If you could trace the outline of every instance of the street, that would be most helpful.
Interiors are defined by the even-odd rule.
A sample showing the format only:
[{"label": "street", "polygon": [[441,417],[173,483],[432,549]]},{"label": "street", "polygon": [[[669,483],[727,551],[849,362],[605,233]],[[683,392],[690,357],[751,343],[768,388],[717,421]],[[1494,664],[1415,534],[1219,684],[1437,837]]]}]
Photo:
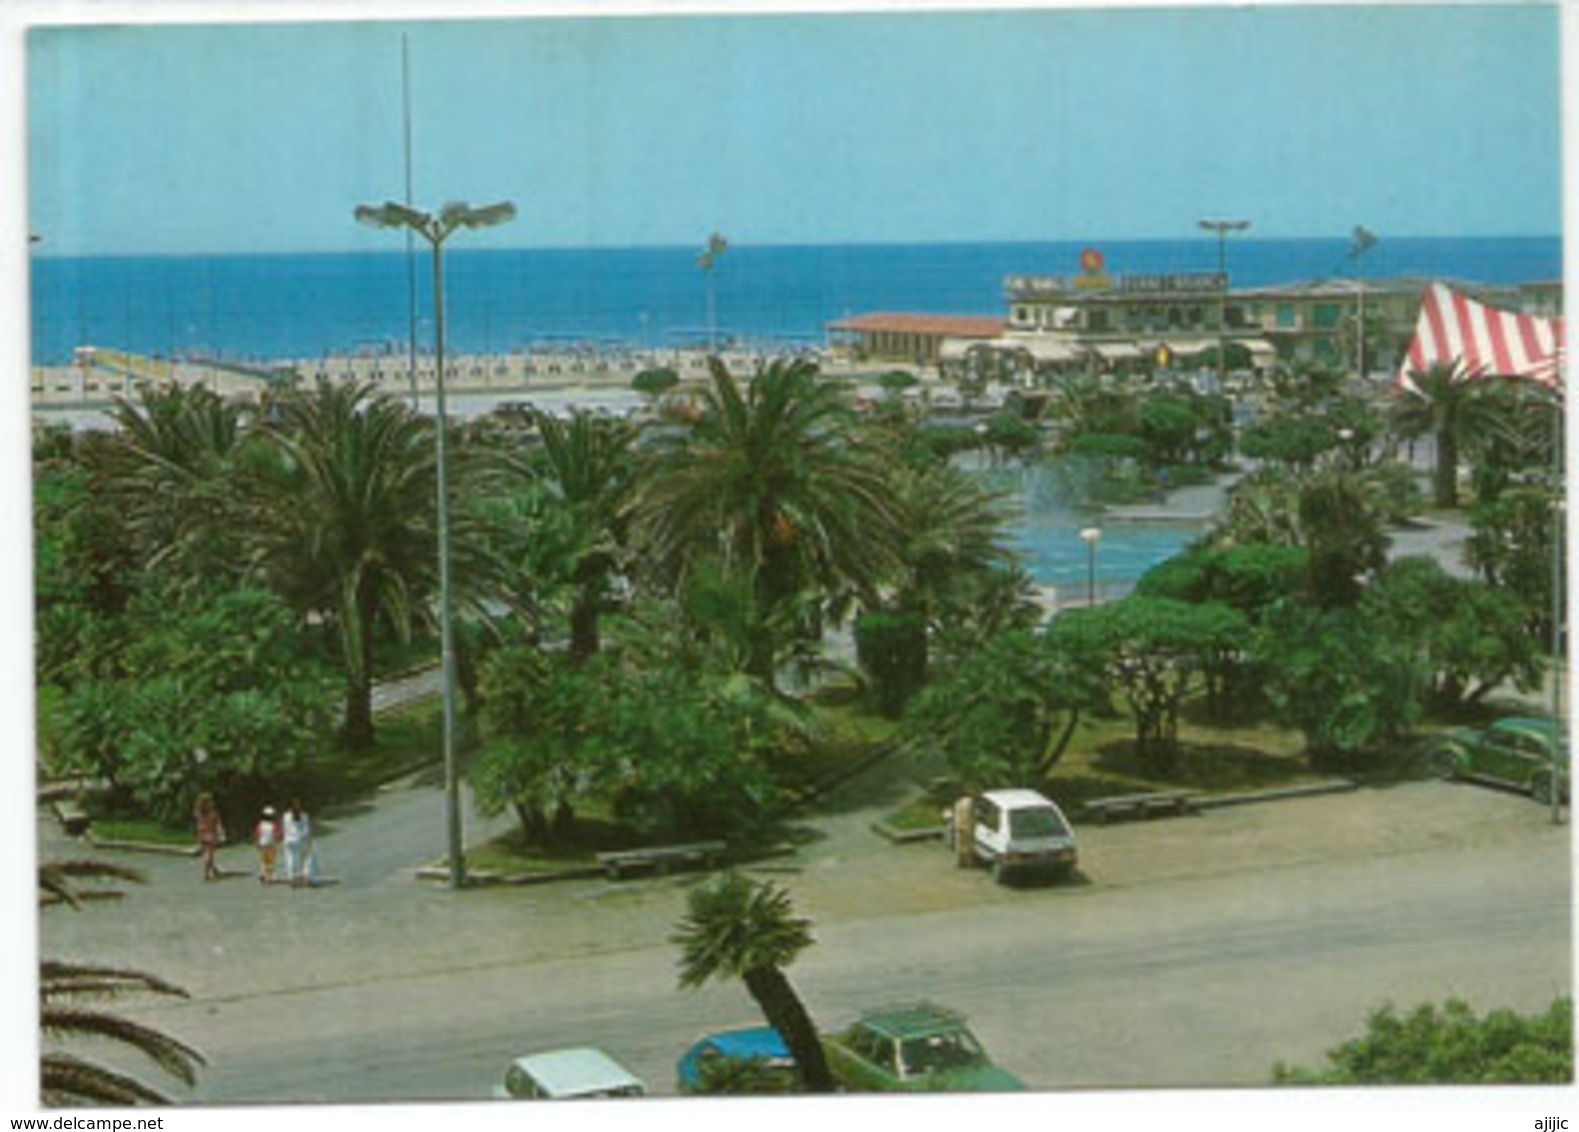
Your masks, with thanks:
[{"label": "street", "polygon": [[[1084,884],[1004,890],[979,872],[957,870],[936,843],[894,848],[866,829],[874,811],[861,805],[817,822],[823,837],[797,855],[750,870],[785,884],[818,938],[788,972],[819,1024],[834,1029],[863,1008],[925,997],[962,1010],[995,1059],[1036,1088],[1262,1085],[1277,1060],[1317,1067],[1325,1050],[1361,1032],[1367,1013],[1389,1001],[1404,1009],[1458,995],[1477,1009],[1541,1010],[1571,987],[1569,835],[1525,797],[1428,781],[1375,790],[1213,811],[1197,817],[1082,829]],[[626,882],[588,881],[452,893],[396,870],[309,892],[258,886],[239,846],[224,858],[238,877],[205,887],[192,860],[148,860],[152,880],[118,905],[44,917],[44,952],[142,965],[186,986],[194,997],[133,1012],[200,1048],[210,1060],[190,1098],[203,1103],[487,1098],[511,1056],[558,1045],[600,1044],[661,1092],[673,1092],[673,1061],[707,1030],[757,1022],[757,1011],[738,983],[680,991],[670,934],[698,874]],[[370,813],[346,819],[324,843],[331,872],[368,857],[357,843],[383,819]],[[379,802],[404,813],[429,787]]]}]

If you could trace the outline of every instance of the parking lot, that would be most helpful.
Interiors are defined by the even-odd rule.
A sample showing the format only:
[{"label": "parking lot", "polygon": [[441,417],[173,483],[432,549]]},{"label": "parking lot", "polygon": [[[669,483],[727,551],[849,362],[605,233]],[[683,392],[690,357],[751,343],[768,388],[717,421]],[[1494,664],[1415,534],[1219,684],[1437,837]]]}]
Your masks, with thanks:
[{"label": "parking lot", "polygon": [[[1264,1082],[1273,1055],[1309,1060],[1351,1033],[1383,999],[1467,993],[1477,1005],[1537,1009],[1568,988],[1569,833],[1529,799],[1464,784],[1422,783],[1210,811],[1196,816],[1080,829],[1083,874],[1075,884],[1005,889],[980,870],[960,870],[938,842],[893,847],[870,830],[886,799],[856,796],[846,810],[814,822],[819,836],[794,855],[759,863],[750,871],[784,884],[819,938],[791,972],[820,1022],[833,1026],[872,1001],[926,996],[964,1008],[995,1055],[1037,1087]],[[45,952],[106,958],[158,972],[192,991],[191,1002],[153,1006],[136,1014],[193,1041],[211,1059],[194,1096],[208,1101],[484,1097],[508,1055],[549,1045],[611,1043],[662,1090],[678,1051],[706,1029],[752,1019],[755,1009],[737,984],[679,992],[669,936],[700,873],[620,882],[599,879],[454,894],[400,870],[310,892],[260,886],[248,876],[245,848],[224,852],[238,878],[205,886],[192,859],[140,858],[152,881],[121,903],[44,917]],[[1251,1007],[1227,1017],[1212,1005],[1277,994],[1291,995],[1274,1026]],[[357,838],[355,818],[324,839],[329,862]],[[1174,1026],[1133,1028],[1153,1013],[1216,1035],[1204,1044]],[[45,855],[61,846],[46,826]],[[290,1035],[316,1034],[309,1048]],[[1034,1011],[1061,1019],[1051,1028]]]}]

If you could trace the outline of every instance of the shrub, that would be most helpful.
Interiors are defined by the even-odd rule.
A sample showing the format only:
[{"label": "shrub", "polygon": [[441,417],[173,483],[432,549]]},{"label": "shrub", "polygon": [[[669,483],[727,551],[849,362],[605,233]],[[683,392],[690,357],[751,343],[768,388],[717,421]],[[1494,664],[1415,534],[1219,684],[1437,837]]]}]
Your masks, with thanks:
[{"label": "shrub", "polygon": [[858,663],[871,683],[879,711],[887,718],[897,718],[908,701],[925,683],[927,666],[926,623],[918,613],[874,611],[863,614],[855,623],[854,632]]},{"label": "shrub", "polygon": [[1566,997],[1557,999],[1544,1014],[1525,1016],[1499,1009],[1477,1018],[1467,1003],[1454,998],[1439,1011],[1434,1005],[1425,1005],[1402,1017],[1389,1005],[1371,1015],[1364,1035],[1327,1052],[1328,1067],[1318,1072],[1276,1064],[1272,1080],[1285,1084],[1569,1084],[1573,1079],[1572,1001]]}]

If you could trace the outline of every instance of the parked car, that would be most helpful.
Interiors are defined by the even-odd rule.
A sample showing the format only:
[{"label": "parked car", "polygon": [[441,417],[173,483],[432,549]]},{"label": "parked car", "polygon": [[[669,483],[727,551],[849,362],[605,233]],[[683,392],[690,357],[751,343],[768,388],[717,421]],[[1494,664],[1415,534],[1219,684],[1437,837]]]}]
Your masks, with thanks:
[{"label": "parked car", "polygon": [[647,1092],[644,1082],[607,1054],[595,1048],[582,1047],[545,1052],[518,1058],[509,1065],[502,1085],[495,1088],[495,1098],[529,1100],[643,1096]]},{"label": "parked car", "polygon": [[1003,881],[1018,876],[1035,874],[1061,876],[1071,874],[1078,862],[1078,852],[1074,833],[1066,817],[1055,803],[1038,792],[1027,789],[988,790],[975,801],[973,851],[977,861],[990,867],[996,880]]},{"label": "parked car", "polygon": [[[1540,802],[1551,801],[1553,756],[1562,734],[1552,720],[1535,717],[1513,717],[1499,720],[1481,728],[1460,728],[1441,735],[1432,757],[1434,769],[1443,777],[1484,779],[1526,790]],[[1569,769],[1565,755],[1558,769],[1561,797],[1566,801],[1569,795]],[[1560,746],[1566,752],[1566,741]]]},{"label": "parked car", "polygon": [[959,1013],[939,1006],[926,1003],[868,1013],[843,1032],[823,1039],[831,1073],[843,1087],[855,1091],[1003,1092],[1024,1090],[1024,1084],[1010,1073],[993,1064]]},{"label": "parked car", "polygon": [[714,1091],[706,1086],[711,1082],[719,1092],[781,1093],[793,1091],[797,1081],[797,1066],[784,1040],[777,1030],[769,1026],[729,1030],[707,1035],[691,1046],[677,1064],[678,1087],[682,1093]]}]

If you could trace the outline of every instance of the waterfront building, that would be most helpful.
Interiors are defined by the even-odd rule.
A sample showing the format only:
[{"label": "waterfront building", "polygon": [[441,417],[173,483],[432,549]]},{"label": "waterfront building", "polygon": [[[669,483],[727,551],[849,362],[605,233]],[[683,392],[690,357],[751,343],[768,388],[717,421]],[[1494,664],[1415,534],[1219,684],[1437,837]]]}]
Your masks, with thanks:
[{"label": "waterfront building", "polygon": [[[1395,371],[1412,337],[1426,287],[1437,280],[1419,278],[1325,279],[1233,290],[1228,275],[1215,272],[1108,275],[1100,251],[1083,251],[1079,274],[1071,276],[1010,276],[1004,282],[1007,319],[995,320],[887,313],[846,319],[828,327],[847,350],[862,360],[940,367],[984,366],[1001,375],[1077,369],[1092,372],[1215,369],[1218,349],[1225,349],[1228,369],[1264,371],[1280,363],[1312,363],[1338,367],[1355,364],[1356,329],[1364,317],[1366,370],[1372,374]],[[1549,317],[1561,314],[1562,288],[1559,282],[1535,282],[1507,288],[1455,282],[1458,290],[1488,305]]]},{"label": "waterfront building", "polygon": [[961,354],[971,344],[991,341],[1001,336],[1008,327],[1004,317],[880,312],[841,320],[828,325],[830,350],[836,358],[857,362],[888,361],[923,366],[934,366]]}]

